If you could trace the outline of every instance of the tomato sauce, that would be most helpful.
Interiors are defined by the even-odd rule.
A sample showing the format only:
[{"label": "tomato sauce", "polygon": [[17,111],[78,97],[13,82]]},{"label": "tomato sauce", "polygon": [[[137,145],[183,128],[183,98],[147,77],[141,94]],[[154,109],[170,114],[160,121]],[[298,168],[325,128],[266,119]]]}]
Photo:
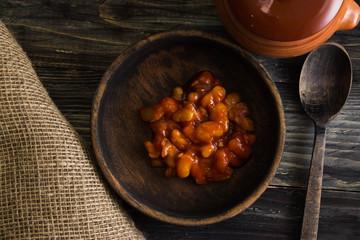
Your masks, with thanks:
[{"label": "tomato sauce", "polygon": [[235,93],[226,94],[226,90],[222,86],[221,81],[208,71],[204,71],[197,74],[193,77],[191,83],[183,87],[176,87],[170,97],[165,97],[156,105],[144,108],[140,112],[141,118],[149,123],[153,133],[153,140],[145,142],[145,147],[151,160],[151,166],[156,167],[165,167],[165,176],[185,178],[191,175],[195,180],[197,184],[206,184],[210,182],[227,180],[232,174],[234,167],[240,167],[246,163],[252,152],[252,147],[256,140],[253,121],[249,117],[250,112],[246,103],[242,101],[239,94]]}]

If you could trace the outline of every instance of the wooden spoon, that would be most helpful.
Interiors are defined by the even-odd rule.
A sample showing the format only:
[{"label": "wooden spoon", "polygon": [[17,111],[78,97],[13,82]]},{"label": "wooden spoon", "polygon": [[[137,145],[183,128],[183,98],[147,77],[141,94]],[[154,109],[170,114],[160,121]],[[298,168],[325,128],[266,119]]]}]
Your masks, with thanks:
[{"label": "wooden spoon", "polygon": [[326,43],[321,46],[310,53],[305,61],[301,72],[299,86],[300,99],[304,109],[313,120],[315,124],[315,138],[308,183],[304,213],[302,227],[301,239],[317,239],[319,217],[324,160],[325,144],[326,126],[337,114],[341,109],[345,103],[350,91],[352,80],[352,65],[348,54],[344,48],[340,45],[335,43]]}]

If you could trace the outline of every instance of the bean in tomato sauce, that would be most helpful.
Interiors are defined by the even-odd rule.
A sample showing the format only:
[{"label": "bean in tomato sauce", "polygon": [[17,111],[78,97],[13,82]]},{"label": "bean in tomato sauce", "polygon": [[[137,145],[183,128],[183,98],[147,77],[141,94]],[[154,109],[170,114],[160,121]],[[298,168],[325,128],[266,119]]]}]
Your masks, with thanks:
[{"label": "bean in tomato sauce", "polygon": [[145,141],[145,147],[151,160],[151,167],[165,167],[165,176],[185,178],[191,175],[195,180],[197,184],[206,184],[211,182],[222,181],[231,177],[234,168],[242,167],[249,158],[252,152],[252,147],[256,140],[256,136],[254,132],[254,124],[249,116],[250,112],[247,105],[238,93],[227,93],[220,80],[207,70],[194,75],[191,82],[185,86],[174,88],[171,96],[163,98],[158,104],[141,109],[140,114],[142,119],[148,122],[153,133],[152,141]]}]

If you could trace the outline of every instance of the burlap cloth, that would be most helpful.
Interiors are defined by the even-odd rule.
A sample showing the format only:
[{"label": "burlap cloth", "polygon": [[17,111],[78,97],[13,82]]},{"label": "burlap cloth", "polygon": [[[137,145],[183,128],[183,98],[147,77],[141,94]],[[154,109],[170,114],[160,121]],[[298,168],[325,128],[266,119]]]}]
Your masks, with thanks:
[{"label": "burlap cloth", "polygon": [[109,191],[102,177],[78,135],[62,115],[52,101],[38,78],[28,58],[0,20],[0,239],[144,239],[143,235],[136,229],[133,223]]}]

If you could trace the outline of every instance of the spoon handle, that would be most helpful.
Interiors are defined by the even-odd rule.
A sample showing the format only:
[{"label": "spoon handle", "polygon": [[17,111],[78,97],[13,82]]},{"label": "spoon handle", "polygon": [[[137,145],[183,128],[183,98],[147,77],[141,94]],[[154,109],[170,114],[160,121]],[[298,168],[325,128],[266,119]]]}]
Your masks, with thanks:
[{"label": "spoon handle", "polygon": [[325,147],[325,143],[326,127],[321,127],[316,124],[315,133],[315,139],[314,146],[311,163],[310,172],[307,189],[306,199],[302,227],[301,240],[312,240],[317,238],[318,227],[320,207],[321,195],[323,173],[324,157]]}]

